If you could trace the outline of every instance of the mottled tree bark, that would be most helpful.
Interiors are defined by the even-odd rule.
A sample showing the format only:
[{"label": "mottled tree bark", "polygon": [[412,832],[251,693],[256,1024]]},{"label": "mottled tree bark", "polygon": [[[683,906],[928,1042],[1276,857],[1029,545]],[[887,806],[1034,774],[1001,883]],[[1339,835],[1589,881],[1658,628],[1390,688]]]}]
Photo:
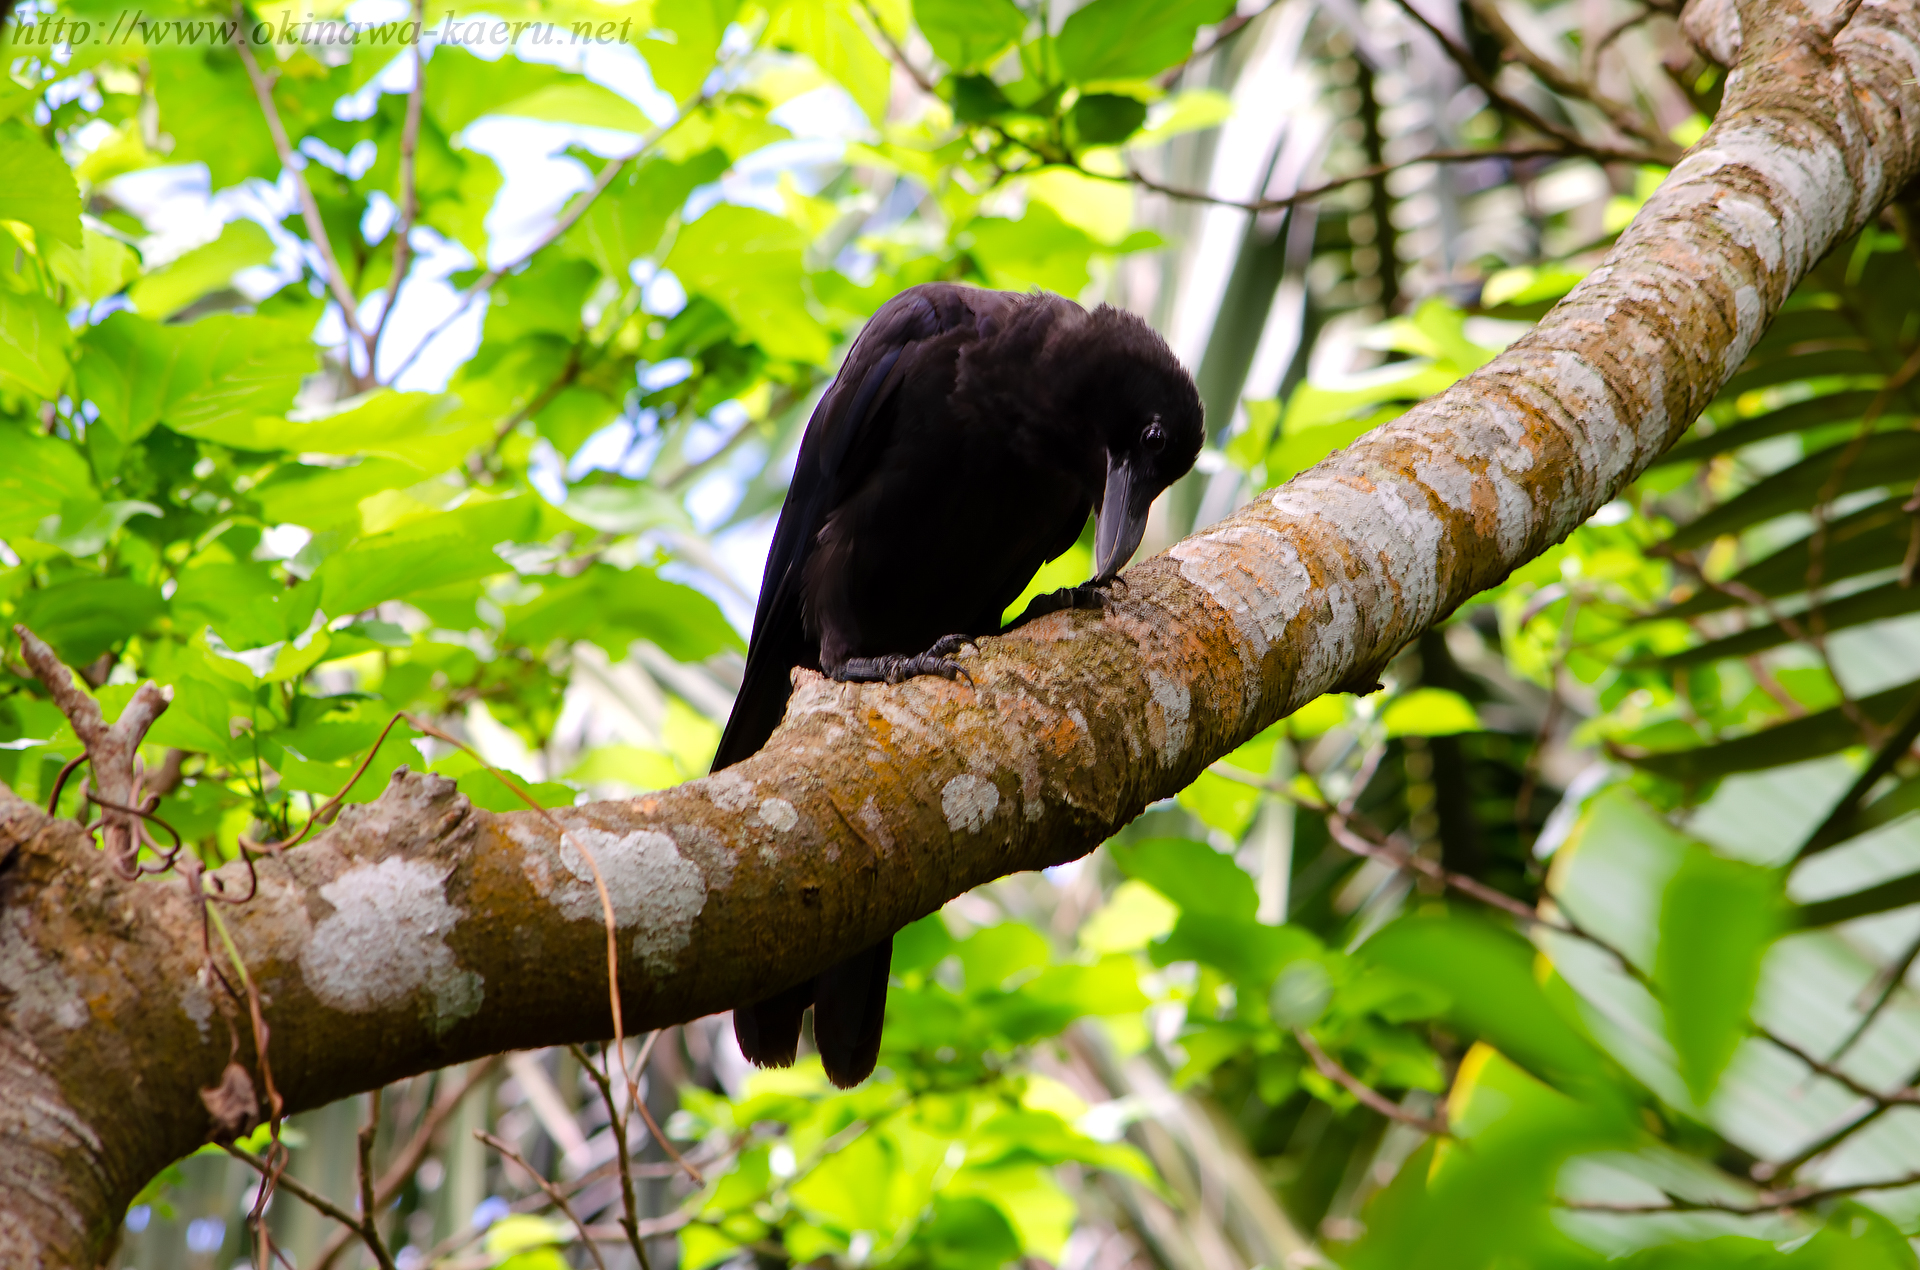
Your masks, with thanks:
[{"label": "mottled tree bark", "polygon": [[[1476,374],[1222,522],[1128,572],[1124,598],[1105,615],[1060,613],[967,656],[976,686],[927,678],[896,687],[839,685],[803,674],[784,725],[765,752],[727,772],[653,796],[562,812],[568,843],[537,816],[473,810],[443,779],[400,773],[378,803],[351,810],[317,840],[261,865],[258,897],[222,910],[266,1003],[272,1072],[292,1111],[485,1052],[609,1035],[602,909],[582,847],[598,860],[617,916],[626,1027],[632,1032],[695,1017],[794,982],[990,878],[1073,859],[1260,729],[1326,690],[1365,690],[1395,652],[1462,602],[1568,534],[1679,436],[1736,368],[1808,266],[1874,215],[1920,171],[1920,18],[1911,2],[1728,4],[1688,14],[1694,39],[1736,64],[1721,117],[1649,202],[1605,262],[1528,336]],[[155,1170],[205,1140],[210,1122],[197,1091],[217,1083],[237,1035],[243,1063],[255,1061],[245,1015],[204,975],[199,918],[182,881],[127,883],[73,822],[56,822],[0,789],[0,1264],[92,1264],[110,1250],[124,1203]]]}]

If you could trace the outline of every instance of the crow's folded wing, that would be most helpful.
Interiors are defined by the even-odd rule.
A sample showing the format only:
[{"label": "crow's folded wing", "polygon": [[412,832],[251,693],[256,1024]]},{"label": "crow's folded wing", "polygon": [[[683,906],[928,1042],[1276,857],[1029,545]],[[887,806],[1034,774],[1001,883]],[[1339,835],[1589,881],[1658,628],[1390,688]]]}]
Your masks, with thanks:
[{"label": "crow's folded wing", "polygon": [[876,464],[890,441],[894,420],[893,399],[900,384],[914,374],[937,338],[993,322],[1022,297],[951,284],[924,284],[901,293],[881,308],[856,340],[836,378],[812,415],[801,443],[792,480],[772,542],[759,596],[744,679],[712,765],[715,772],[747,757],[762,747],[782,718],[790,692],[790,670],[796,666],[818,667],[818,642],[806,636],[802,616],[801,578],[825,518]]}]

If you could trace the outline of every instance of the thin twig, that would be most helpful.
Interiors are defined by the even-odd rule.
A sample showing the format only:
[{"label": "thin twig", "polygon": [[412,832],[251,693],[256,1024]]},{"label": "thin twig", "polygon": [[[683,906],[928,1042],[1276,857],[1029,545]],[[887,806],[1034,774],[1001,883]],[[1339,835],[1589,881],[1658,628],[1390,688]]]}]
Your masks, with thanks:
[{"label": "thin twig", "polygon": [[257,1171],[277,1188],[283,1188],[322,1214],[353,1230],[364,1242],[382,1270],[395,1270],[395,1264],[379,1239],[369,1231],[370,1223],[363,1223],[352,1215],[282,1170],[276,1174],[266,1161],[232,1144],[222,1144],[228,1154]]},{"label": "thin twig", "polygon": [[1609,151],[1602,155],[1584,148],[1576,149],[1557,144],[1480,149],[1439,150],[1398,162],[1373,165],[1282,197],[1240,200],[1164,184],[1131,167],[1123,176],[1078,169],[1083,175],[1103,180],[1132,183],[1166,197],[1259,213],[1281,210],[1312,201],[1347,185],[1377,180],[1405,168],[1425,163],[1463,163],[1489,159],[1516,161],[1539,158],[1600,157],[1602,161],[1627,160],[1631,157]]},{"label": "thin twig", "polygon": [[1864,1192],[1894,1189],[1920,1184],[1920,1171],[1877,1181],[1825,1187],[1801,1187],[1778,1191],[1762,1190],[1752,1204],[1738,1204],[1726,1201],[1699,1201],[1668,1195],[1665,1203],[1620,1203],[1559,1200],[1556,1205],[1570,1210],[1622,1215],[1679,1212],[1720,1212],[1741,1215],[1756,1215],[1788,1208],[1806,1207],[1831,1199]]},{"label": "thin twig", "polygon": [[1246,15],[1231,14],[1219,23],[1208,41],[1195,49],[1182,61],[1160,73],[1156,81],[1162,89],[1171,89],[1188,67],[1212,54],[1237,35],[1246,27],[1273,7],[1276,0],[1271,1]]},{"label": "thin twig", "polygon": [[380,1208],[376,1201],[372,1157],[382,1104],[382,1090],[376,1089],[369,1093],[367,1119],[357,1134],[356,1172],[358,1184],[361,1219],[367,1238],[385,1247],[378,1230],[377,1218]]},{"label": "thin twig", "polygon": [[[328,285],[340,307],[344,323],[363,349],[370,349],[369,336],[359,320],[358,301],[339,264],[313,194],[305,176],[306,158],[294,149],[272,96],[273,80],[260,66],[245,35],[247,25],[243,6],[236,4],[233,44],[244,65],[282,166],[290,173],[298,195],[307,233],[322,261]],[[372,381],[373,367],[369,363],[364,379],[353,371],[349,354],[347,370],[357,385]]]},{"label": "thin twig", "polygon": [[1906,975],[1920,955],[1920,938],[1916,938],[1897,962],[1885,966],[1875,978],[1879,985],[1876,995],[1859,1022],[1828,1058],[1828,1063],[1837,1063],[1866,1032],[1897,991],[1905,984]]},{"label": "thin twig", "polygon": [[474,1130],[474,1137],[497,1151],[506,1159],[518,1165],[564,1214],[573,1223],[596,1266],[601,1270],[607,1270],[606,1264],[584,1221],[578,1215],[563,1193],[533,1167],[516,1151],[505,1142],[483,1130]]},{"label": "thin twig", "polygon": [[1637,14],[1621,20],[1603,34],[1590,49],[1582,50],[1583,74],[1590,79],[1598,77],[1600,57],[1613,43],[1629,31],[1655,17],[1672,15],[1661,8],[1649,6]]},{"label": "thin twig", "polygon": [[1366,1106],[1390,1119],[1419,1129],[1434,1136],[1449,1136],[1449,1131],[1444,1112],[1432,1118],[1421,1116],[1404,1108],[1358,1079],[1325,1052],[1306,1029],[1297,1027],[1293,1031],[1295,1038],[1322,1075],[1340,1085]]},{"label": "thin twig", "polygon": [[1524,103],[1500,90],[1468,51],[1457,44],[1408,0],[1398,0],[1400,7],[1434,38],[1467,78],[1484,92],[1496,109],[1517,119],[1543,134],[1560,140],[1566,147],[1601,161],[1621,161],[1657,165],[1668,162],[1658,154],[1645,151],[1624,151],[1593,145],[1576,132],[1548,121]]},{"label": "thin twig", "polygon": [[[374,1187],[374,1207],[382,1210],[393,1201],[427,1156],[445,1123],[459,1108],[467,1096],[490,1076],[501,1058],[495,1055],[473,1062],[465,1080],[458,1085],[440,1093],[418,1128],[381,1174]],[[348,1241],[357,1232],[343,1230],[335,1232],[316,1255],[312,1270],[329,1270]]]},{"label": "thin twig", "polygon": [[427,333],[388,378],[389,383],[396,382],[432,343],[463,315],[476,297],[504,276],[518,269],[572,228],[629,163],[645,154],[694,113],[712,101],[712,94],[704,92],[684,104],[669,121],[657,128],[633,149],[625,154],[608,159],[588,190],[564,209],[553,225],[530,246],[508,262],[488,269],[459,293],[453,310]]},{"label": "thin twig", "polygon": [[[410,236],[418,214],[417,152],[424,93],[424,56],[421,40],[415,40],[413,47],[414,81],[409,91],[399,150],[398,181],[401,198],[392,253],[390,279],[382,312],[368,343],[368,378],[376,377],[378,348],[395,310],[401,289],[412,263]],[[425,0],[413,0],[413,18],[416,31],[424,28]]]},{"label": "thin twig", "polygon": [[1494,0],[1470,0],[1473,11],[1492,34],[1549,89],[1564,96],[1587,101],[1602,112],[1623,134],[1641,139],[1667,164],[1676,161],[1682,152],[1679,146],[1632,108],[1602,93],[1592,84],[1569,74],[1557,65],[1536,53],[1507,22]]}]

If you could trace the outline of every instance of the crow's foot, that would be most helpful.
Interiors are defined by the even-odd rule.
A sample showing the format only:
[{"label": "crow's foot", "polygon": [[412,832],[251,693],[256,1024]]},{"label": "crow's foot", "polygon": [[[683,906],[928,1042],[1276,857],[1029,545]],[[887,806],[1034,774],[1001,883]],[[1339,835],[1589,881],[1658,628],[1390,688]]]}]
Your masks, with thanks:
[{"label": "crow's foot", "polygon": [[971,685],[974,681],[965,668],[950,658],[951,654],[972,641],[971,635],[953,634],[941,638],[926,652],[916,655],[890,654],[874,657],[850,658],[836,666],[828,668],[829,677],[839,682],[881,682],[896,684],[920,675],[937,675],[950,680],[964,679]]},{"label": "crow's foot", "polygon": [[1104,609],[1112,597],[1111,589],[1120,579],[1105,584],[1086,583],[1077,586],[1061,588],[1035,597],[1021,614],[1004,629],[1010,631],[1051,613],[1071,609]]}]

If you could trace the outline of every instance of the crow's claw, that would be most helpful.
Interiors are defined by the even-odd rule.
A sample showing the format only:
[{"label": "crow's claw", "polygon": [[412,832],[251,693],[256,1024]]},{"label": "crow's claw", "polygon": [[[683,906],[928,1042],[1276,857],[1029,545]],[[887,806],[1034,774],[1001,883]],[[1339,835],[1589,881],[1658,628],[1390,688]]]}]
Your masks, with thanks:
[{"label": "crow's claw", "polygon": [[966,669],[947,655],[972,642],[972,636],[956,634],[943,637],[927,651],[918,655],[888,654],[875,657],[851,658],[837,666],[828,668],[829,677],[839,682],[881,682],[896,684],[921,675],[936,675],[951,680],[963,679],[971,685],[975,682]]}]

